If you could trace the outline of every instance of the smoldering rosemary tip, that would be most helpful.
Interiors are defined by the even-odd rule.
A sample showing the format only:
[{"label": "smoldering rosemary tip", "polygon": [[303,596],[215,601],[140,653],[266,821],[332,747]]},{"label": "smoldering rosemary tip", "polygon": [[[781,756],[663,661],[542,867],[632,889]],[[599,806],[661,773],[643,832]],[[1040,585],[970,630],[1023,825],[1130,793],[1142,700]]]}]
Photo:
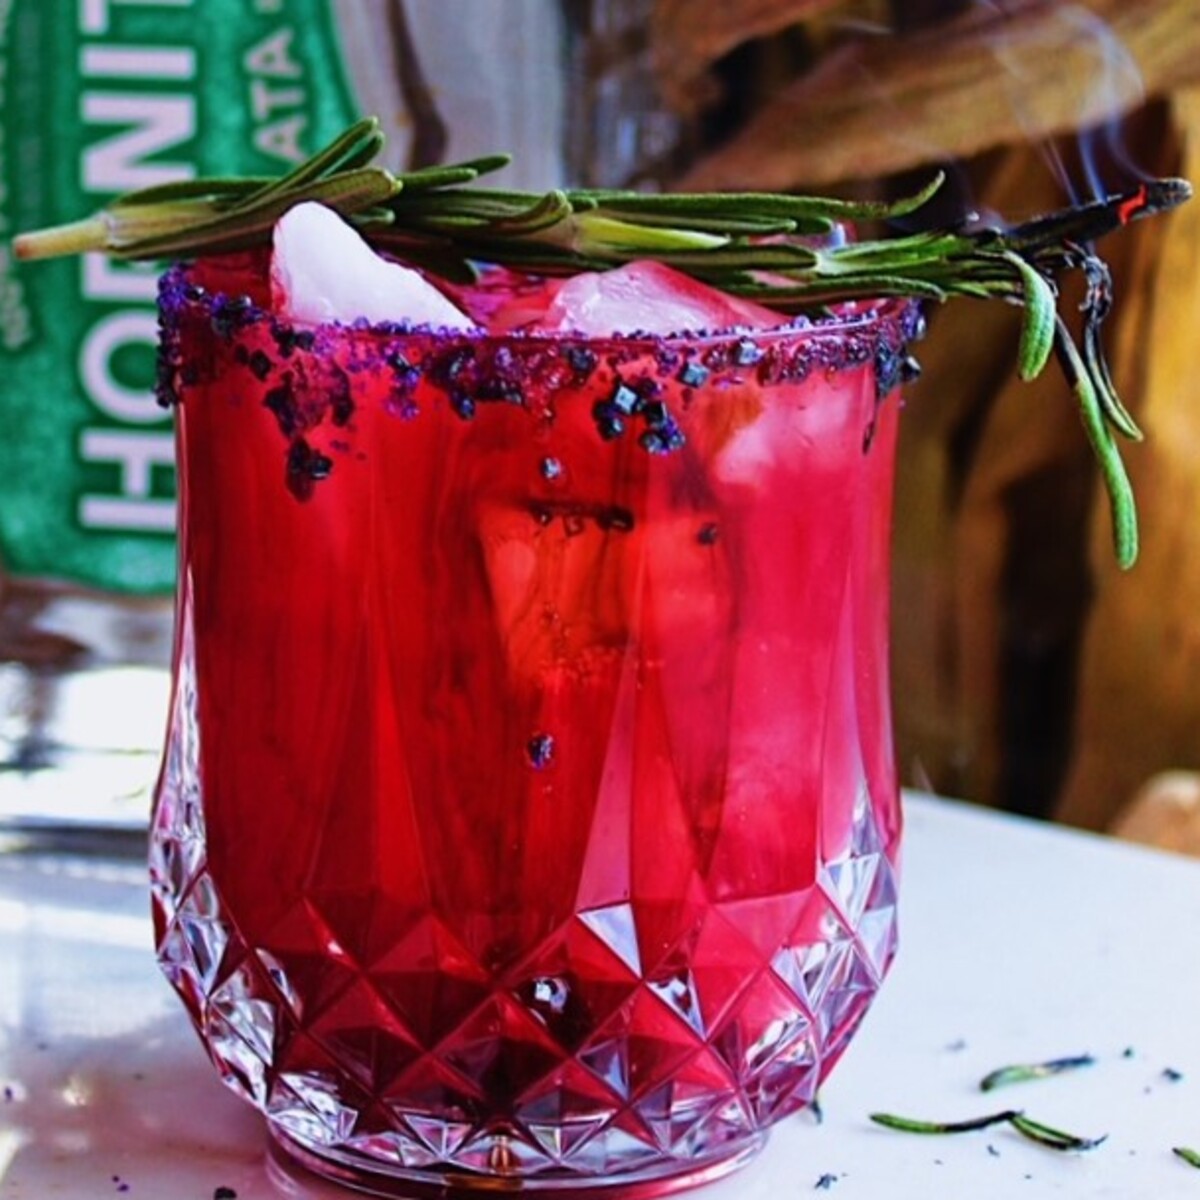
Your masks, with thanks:
[{"label": "smoldering rosemary tip", "polygon": [[[448,279],[470,278],[477,263],[492,263],[548,276],[607,269],[637,259],[653,258],[727,292],[788,313],[820,313],[833,303],[899,295],[940,302],[954,296],[1001,300],[1024,309],[1017,370],[1026,381],[1037,377],[1055,355],[1072,387],[1082,423],[1109,494],[1115,555],[1121,568],[1134,564],[1138,546],[1136,509],[1116,437],[1138,439],[1141,433],[1116,394],[1102,349],[1099,330],[1112,302],[1107,269],[1092,248],[1092,242],[1133,221],[1172,209],[1192,196],[1187,181],[1168,178],[1004,229],[960,227],[848,242],[826,237],[842,222],[890,221],[919,209],[941,186],[940,175],[913,195],[888,204],[756,192],[649,195],[620,189],[560,189],[539,193],[481,187],[477,180],[509,161],[504,154],[397,175],[374,163],[385,142],[377,120],[369,117],[352,126],[318,153],[281,177],[195,179],[142,190],[119,198],[89,219],[17,236],[13,252],[22,259],[96,251],[129,260],[209,255],[266,244],[277,217],[301,201],[317,201],[337,210],[378,247]],[[1060,308],[1059,278],[1081,271],[1089,284],[1079,337]]]}]

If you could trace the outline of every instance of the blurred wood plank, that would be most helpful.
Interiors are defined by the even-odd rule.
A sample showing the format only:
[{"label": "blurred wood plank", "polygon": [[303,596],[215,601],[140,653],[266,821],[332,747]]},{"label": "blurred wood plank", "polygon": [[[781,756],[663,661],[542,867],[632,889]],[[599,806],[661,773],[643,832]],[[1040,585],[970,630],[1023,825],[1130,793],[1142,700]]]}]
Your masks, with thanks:
[{"label": "blurred wood plank", "polygon": [[[826,55],[815,69],[780,91],[729,142],[699,162],[679,184],[688,189],[762,188],[784,190],[885,175],[947,158],[967,158],[998,145],[1027,143],[1109,121],[1156,97],[1200,78],[1200,4],[1193,0],[1097,0],[1067,4],[1052,0],[1010,0],[1003,9],[979,4],[960,17],[908,36],[858,40]],[[712,5],[705,12],[734,12],[740,5]]]},{"label": "blurred wood plank", "polygon": [[720,0],[697,3],[693,0],[656,0],[651,16],[650,33],[660,86],[669,104],[680,112],[693,112],[709,94],[702,79],[714,62],[745,42],[779,32],[791,26],[844,6],[843,0]]},{"label": "blurred wood plank", "polygon": [[[1200,328],[1200,206],[1193,201],[1163,220],[1145,223],[1136,275],[1127,281],[1136,306],[1121,323],[1113,361],[1128,378],[1122,385],[1127,395],[1141,395],[1136,414],[1148,441],[1127,455],[1141,515],[1142,549],[1138,565],[1127,575],[1116,571],[1103,543],[1106,530],[1097,529],[1093,557],[1098,593],[1089,623],[1081,674],[1075,757],[1055,816],[1073,824],[1103,828],[1151,775],[1165,768],[1200,768],[1200,406],[1197,402],[1195,331]],[[1185,148],[1181,173],[1200,178],[1200,88],[1179,91],[1172,106]]]}]

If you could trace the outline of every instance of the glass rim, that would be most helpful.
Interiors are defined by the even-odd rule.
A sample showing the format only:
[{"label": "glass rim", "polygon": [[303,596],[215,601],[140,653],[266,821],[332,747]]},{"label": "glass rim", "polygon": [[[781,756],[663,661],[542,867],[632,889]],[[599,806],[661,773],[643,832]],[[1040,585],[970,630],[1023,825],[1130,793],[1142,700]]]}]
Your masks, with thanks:
[{"label": "glass rim", "polygon": [[[827,316],[794,315],[777,326],[763,329],[737,325],[715,330],[684,330],[663,334],[638,331],[600,335],[518,328],[498,332],[481,325],[471,329],[452,329],[431,324],[368,320],[313,322],[294,320],[273,310],[268,300],[243,289],[210,288],[195,281],[207,268],[257,282],[260,289],[266,288],[265,254],[244,253],[174,263],[160,277],[158,300],[159,314],[168,322],[190,311],[209,318],[225,316],[235,328],[264,323],[285,334],[307,335],[321,342],[393,343],[407,339],[431,343],[444,352],[459,347],[486,352],[504,347],[532,354],[586,348],[596,353],[612,352],[623,356],[705,350],[746,344],[763,349],[782,343],[867,339],[895,350],[923,336],[923,307],[918,297],[890,296],[841,303]],[[861,365],[862,354],[850,354],[846,363],[830,365]]]}]

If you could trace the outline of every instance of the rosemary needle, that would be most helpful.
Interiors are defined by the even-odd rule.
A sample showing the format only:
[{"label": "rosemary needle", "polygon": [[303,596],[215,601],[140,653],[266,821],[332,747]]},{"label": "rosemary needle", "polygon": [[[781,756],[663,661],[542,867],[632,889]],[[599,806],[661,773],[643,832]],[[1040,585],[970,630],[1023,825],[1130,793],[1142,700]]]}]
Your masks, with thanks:
[{"label": "rosemary needle", "polygon": [[879,1112],[871,1113],[869,1118],[872,1122],[897,1131],[921,1134],[935,1135],[971,1132],[1010,1122],[1019,1115],[1018,1110],[1006,1110],[982,1116],[953,1122],[938,1122],[912,1119],[893,1114]]},{"label": "rosemary needle", "polygon": [[1036,1121],[1019,1113],[1012,1117],[1009,1123],[1022,1135],[1044,1146],[1061,1151],[1085,1151],[1093,1149],[1107,1140],[1107,1135],[1091,1138],[1080,1137]]},{"label": "rosemary needle", "polygon": [[981,1091],[990,1091],[1002,1086],[1046,1078],[1069,1071],[1094,1065],[1095,1060],[1091,1054],[1084,1054],[1058,1058],[1036,1063],[1009,1065],[990,1072],[980,1082],[979,1086]]}]

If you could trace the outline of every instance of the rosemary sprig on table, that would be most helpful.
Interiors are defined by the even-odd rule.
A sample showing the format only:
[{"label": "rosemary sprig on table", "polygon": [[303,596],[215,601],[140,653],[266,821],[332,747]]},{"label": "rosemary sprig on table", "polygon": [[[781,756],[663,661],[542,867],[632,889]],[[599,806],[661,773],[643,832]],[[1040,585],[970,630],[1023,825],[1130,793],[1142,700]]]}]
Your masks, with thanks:
[{"label": "rosemary sprig on table", "polygon": [[[1074,391],[1082,422],[1108,488],[1117,561],[1127,568],[1137,557],[1136,509],[1115,435],[1139,440],[1141,433],[1115,393],[1101,346],[1100,328],[1112,301],[1108,269],[1089,247],[1096,238],[1134,219],[1171,209],[1191,196],[1184,180],[1154,180],[1131,193],[1041,217],[1006,230],[953,228],[850,243],[810,241],[832,233],[840,222],[895,219],[915,211],[939,188],[940,176],[915,196],[888,204],[762,193],[648,194],[600,189],[529,192],[479,187],[475,181],[509,161],[503,155],[396,175],[373,162],[385,142],[377,122],[369,117],[283,177],[193,179],[130,193],[84,221],[19,236],[13,246],[21,259],[98,250],[126,260],[184,257],[246,249],[267,242],[274,222],[292,205],[309,199],[328,205],[350,220],[376,245],[448,279],[470,278],[477,260],[553,276],[609,268],[637,259],[654,258],[727,292],[788,313],[817,311],[838,301],[906,295],[940,302],[955,296],[1003,300],[1025,309],[1017,369],[1025,380],[1037,377],[1054,353]],[[1083,273],[1087,287],[1078,342],[1060,309],[1059,278],[1071,271]]]}]

